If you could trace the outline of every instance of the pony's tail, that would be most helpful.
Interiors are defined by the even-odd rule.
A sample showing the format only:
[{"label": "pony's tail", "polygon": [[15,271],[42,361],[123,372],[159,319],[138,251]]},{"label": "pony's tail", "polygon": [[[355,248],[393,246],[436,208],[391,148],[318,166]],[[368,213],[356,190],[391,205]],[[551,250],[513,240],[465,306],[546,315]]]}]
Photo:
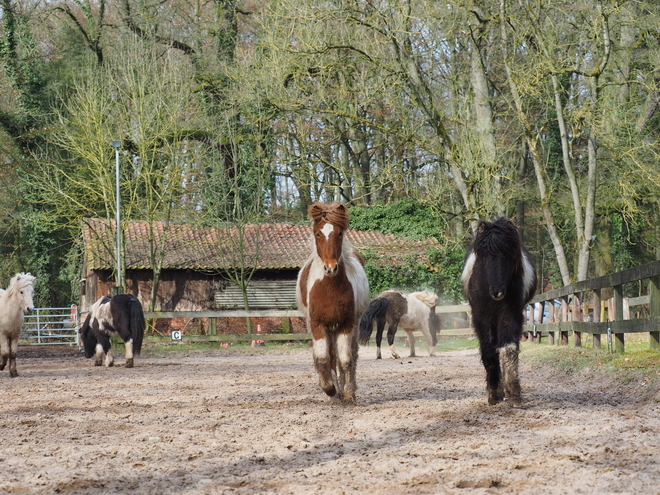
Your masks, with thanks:
[{"label": "pony's tail", "polygon": [[135,355],[139,356],[140,354],[146,324],[142,306],[140,302],[136,297],[132,296],[131,298],[130,321],[133,343],[133,351]]},{"label": "pony's tail", "polygon": [[360,344],[365,345],[367,344],[373,330],[373,325],[372,323],[374,319],[382,316],[387,311],[388,303],[387,299],[380,297],[372,301],[363,315],[360,320],[359,327],[359,335],[358,340]]}]

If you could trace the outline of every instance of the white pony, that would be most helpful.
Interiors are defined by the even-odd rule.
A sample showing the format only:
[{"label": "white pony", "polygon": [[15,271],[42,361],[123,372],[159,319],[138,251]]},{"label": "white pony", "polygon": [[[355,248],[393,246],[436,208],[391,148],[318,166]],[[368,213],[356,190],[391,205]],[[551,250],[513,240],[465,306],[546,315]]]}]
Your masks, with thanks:
[{"label": "white pony", "polygon": [[17,377],[16,360],[18,341],[23,323],[25,313],[31,313],[34,309],[33,301],[34,285],[36,278],[29,273],[18,273],[11,280],[9,286],[6,290],[0,289],[0,371],[4,370],[8,360],[10,377]]}]

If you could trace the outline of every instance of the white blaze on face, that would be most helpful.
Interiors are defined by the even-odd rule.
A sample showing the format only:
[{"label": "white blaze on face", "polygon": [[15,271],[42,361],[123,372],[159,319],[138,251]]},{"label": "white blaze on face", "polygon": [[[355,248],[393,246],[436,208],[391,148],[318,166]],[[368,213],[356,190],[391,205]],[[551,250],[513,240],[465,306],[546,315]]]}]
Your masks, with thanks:
[{"label": "white blaze on face", "polygon": [[330,234],[334,231],[334,227],[331,223],[326,223],[320,231],[325,235],[326,240],[330,240],[329,239]]}]

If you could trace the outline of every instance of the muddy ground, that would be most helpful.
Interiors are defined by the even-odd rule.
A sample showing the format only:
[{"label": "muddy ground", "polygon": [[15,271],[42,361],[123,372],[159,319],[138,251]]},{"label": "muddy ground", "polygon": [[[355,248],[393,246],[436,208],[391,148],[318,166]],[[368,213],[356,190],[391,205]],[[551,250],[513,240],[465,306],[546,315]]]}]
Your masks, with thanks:
[{"label": "muddy ground", "polygon": [[642,381],[624,384],[595,373],[565,376],[545,367],[532,367],[521,354],[521,374],[526,408],[515,411],[506,404],[487,406],[483,371],[476,350],[441,352],[435,357],[394,359],[375,360],[374,346],[361,349],[358,371],[358,404],[347,408],[324,395],[319,389],[309,349],[270,348],[176,352],[145,350],[133,369],[123,368],[123,356],[116,356],[116,368],[96,368],[75,349],[19,348],[18,378],[10,379],[6,370],[0,373],[0,493],[58,494],[268,494],[529,493],[533,494],[604,493],[660,494],[660,395]]}]

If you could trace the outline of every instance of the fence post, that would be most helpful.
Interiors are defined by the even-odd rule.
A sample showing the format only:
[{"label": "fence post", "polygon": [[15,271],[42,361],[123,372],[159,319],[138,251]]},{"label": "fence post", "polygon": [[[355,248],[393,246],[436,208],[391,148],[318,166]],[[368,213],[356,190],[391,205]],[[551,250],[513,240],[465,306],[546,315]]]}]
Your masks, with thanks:
[{"label": "fence post", "polygon": [[[552,300],[548,303],[550,304],[549,313],[549,323],[555,323],[556,318],[555,317],[555,307],[554,300]],[[549,344],[551,345],[555,345],[555,332],[550,331],[552,332],[549,332]]]},{"label": "fence post", "polygon": [[[601,290],[596,288],[593,292],[593,322],[597,323],[601,322]],[[594,349],[601,349],[601,334],[592,334],[593,339],[593,343]]]},{"label": "fence post", "polygon": [[[584,313],[583,308],[583,300],[582,302],[583,293],[574,294],[574,304],[573,321],[577,321],[582,322]],[[577,331],[574,331],[575,341],[575,347],[581,347],[581,332]]]},{"label": "fence post", "polygon": [[[623,321],[623,285],[617,285],[613,287],[613,292],[614,314],[612,320]],[[618,333],[614,334],[615,338],[615,351],[623,353],[625,349],[625,333]]]},{"label": "fence post", "polygon": [[[568,310],[569,306],[568,301],[568,295],[562,297],[561,310],[562,308],[562,322],[568,322],[569,320]],[[560,345],[568,345],[568,331],[561,330],[559,335]]]},{"label": "fence post", "polygon": [[[660,276],[655,276],[650,278],[650,316],[660,316]],[[660,350],[660,331],[651,331],[649,345],[650,349],[655,350]]]}]

